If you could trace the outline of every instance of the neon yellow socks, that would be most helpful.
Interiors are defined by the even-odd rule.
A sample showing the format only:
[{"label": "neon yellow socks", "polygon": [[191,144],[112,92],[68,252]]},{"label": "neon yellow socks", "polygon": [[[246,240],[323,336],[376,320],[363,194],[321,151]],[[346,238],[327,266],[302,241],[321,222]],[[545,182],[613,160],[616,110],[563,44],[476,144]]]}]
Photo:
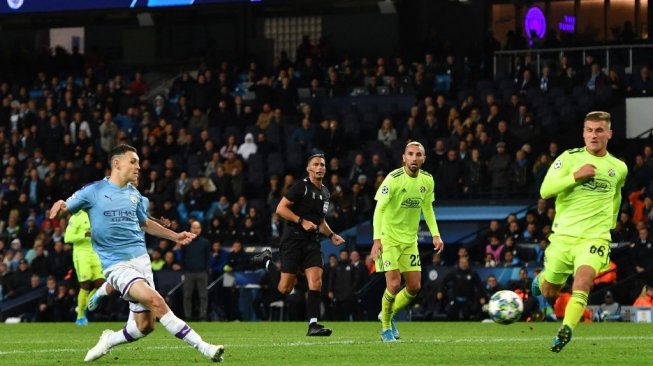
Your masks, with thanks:
[{"label": "neon yellow socks", "polygon": [[567,325],[573,330],[581,320],[584,311],[587,305],[588,297],[588,293],[582,291],[574,290],[565,310],[565,315],[563,321],[563,325]]},{"label": "neon yellow socks", "polygon": [[393,314],[393,306],[395,302],[396,295],[391,294],[386,288],[382,297],[382,308],[381,315],[382,329],[390,329],[391,325],[390,324]]},{"label": "neon yellow socks", "polygon": [[396,295],[394,305],[392,308],[392,318],[396,315],[398,311],[406,307],[407,306],[414,300],[415,296],[408,293],[408,292],[405,287]]}]

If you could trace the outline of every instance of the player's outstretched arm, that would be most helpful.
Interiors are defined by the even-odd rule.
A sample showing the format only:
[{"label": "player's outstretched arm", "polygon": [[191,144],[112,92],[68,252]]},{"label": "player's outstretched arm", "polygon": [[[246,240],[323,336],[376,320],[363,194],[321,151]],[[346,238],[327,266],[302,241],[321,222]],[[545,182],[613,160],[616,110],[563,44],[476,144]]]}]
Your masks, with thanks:
[{"label": "player's outstretched arm", "polygon": [[58,218],[64,216],[68,213],[67,206],[64,200],[57,200],[53,205],[50,210],[50,212],[49,219],[53,219]]},{"label": "player's outstretched arm", "polygon": [[165,228],[171,228],[172,224],[171,220],[168,219],[164,217],[163,216],[158,219],[154,218],[155,217],[148,216],[148,220],[149,219],[159,224]]},{"label": "player's outstretched arm", "polygon": [[142,230],[148,234],[173,241],[182,245],[185,245],[191,242],[196,236],[195,234],[186,231],[178,233],[175,232],[162,226],[153,220],[147,219],[141,226]]}]

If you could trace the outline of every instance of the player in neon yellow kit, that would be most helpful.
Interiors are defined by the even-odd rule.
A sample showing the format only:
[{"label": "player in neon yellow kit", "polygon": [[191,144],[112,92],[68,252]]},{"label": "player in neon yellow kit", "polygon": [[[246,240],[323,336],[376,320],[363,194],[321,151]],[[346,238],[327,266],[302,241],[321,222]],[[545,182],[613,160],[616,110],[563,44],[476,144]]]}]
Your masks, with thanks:
[{"label": "player in neon yellow kit", "polygon": [[545,270],[539,274],[533,282],[532,293],[537,296],[541,293],[550,303],[556,300],[562,286],[566,283],[568,277],[573,274],[572,296],[566,308],[563,323],[552,343],[551,351],[558,353],[571,339],[572,331],[579,322],[587,303],[588,296],[596,274],[609,269],[610,257],[610,230],[615,227],[621,201],[621,191],[628,171],[625,163],[608,153],[607,144],[612,135],[610,114],[601,111],[587,113],[584,123],[583,136],[585,147],[567,150],[550,167],[541,187],[541,197],[547,199],[556,196],[556,213],[550,238],[551,245],[545,251]]},{"label": "player in neon yellow kit", "polygon": [[[419,142],[409,142],[402,157],[404,163],[402,167],[393,171],[387,176],[378,190],[375,197],[377,201],[373,221],[374,231],[372,253],[378,272],[385,272],[386,288],[382,298],[382,310],[380,316],[382,324],[381,338],[383,342],[393,342],[400,337],[394,322],[395,314],[410,303],[418,293],[421,287],[421,265],[417,241],[420,218],[422,212],[431,234],[434,248],[440,253],[444,249],[444,244],[440,237],[432,205],[434,200],[434,180],[430,174],[420,169],[425,160],[425,149]],[[407,284],[400,292],[402,275]]]},{"label": "player in neon yellow kit", "polygon": [[91,230],[90,221],[88,215],[85,210],[81,210],[71,217],[66,228],[64,238],[64,242],[73,244],[73,261],[80,287],[77,302],[77,317],[76,324],[81,326],[87,325],[88,321],[86,316],[87,300],[105,281],[100,261],[97,255],[93,250],[91,242]]}]

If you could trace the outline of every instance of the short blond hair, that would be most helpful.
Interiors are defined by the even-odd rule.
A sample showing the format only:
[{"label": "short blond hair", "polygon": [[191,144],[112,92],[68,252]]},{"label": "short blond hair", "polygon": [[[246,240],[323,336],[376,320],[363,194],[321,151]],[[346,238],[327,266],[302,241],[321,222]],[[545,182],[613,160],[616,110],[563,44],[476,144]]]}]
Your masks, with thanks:
[{"label": "short blond hair", "polygon": [[609,130],[611,126],[611,114],[607,112],[603,111],[590,111],[585,117],[584,121],[604,121],[607,123]]},{"label": "short blond hair", "polygon": [[408,149],[409,146],[416,146],[424,153],[425,153],[425,149],[423,145],[420,142],[416,141],[410,141],[406,146],[404,152]]}]

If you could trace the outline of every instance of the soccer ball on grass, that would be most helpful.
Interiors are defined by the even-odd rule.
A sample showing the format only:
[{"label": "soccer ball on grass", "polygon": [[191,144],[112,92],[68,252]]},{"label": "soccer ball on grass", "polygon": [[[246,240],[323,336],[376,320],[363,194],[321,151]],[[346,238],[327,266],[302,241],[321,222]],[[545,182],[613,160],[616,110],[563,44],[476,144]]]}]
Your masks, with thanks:
[{"label": "soccer ball on grass", "polygon": [[520,297],[515,292],[507,290],[503,290],[497,292],[491,296],[488,308],[488,313],[490,317],[494,322],[505,325],[510,324],[520,319],[523,311],[523,303]]}]

